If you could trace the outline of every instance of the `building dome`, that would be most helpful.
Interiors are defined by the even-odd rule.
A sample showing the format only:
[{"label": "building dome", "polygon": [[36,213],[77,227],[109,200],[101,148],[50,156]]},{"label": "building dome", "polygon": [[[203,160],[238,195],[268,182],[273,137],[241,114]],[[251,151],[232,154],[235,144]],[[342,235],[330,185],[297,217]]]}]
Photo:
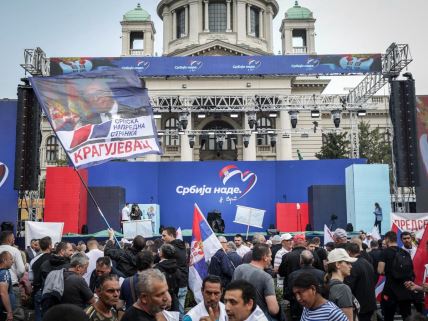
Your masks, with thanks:
[{"label": "building dome", "polygon": [[151,17],[149,13],[142,8],[140,4],[139,5],[138,3],[136,8],[132,10],[127,12],[123,17],[123,21],[150,21],[151,19]]},{"label": "building dome", "polygon": [[286,19],[297,20],[313,19],[313,12],[308,9],[304,7],[299,6],[298,1],[296,1],[294,6],[286,11],[285,16]]}]

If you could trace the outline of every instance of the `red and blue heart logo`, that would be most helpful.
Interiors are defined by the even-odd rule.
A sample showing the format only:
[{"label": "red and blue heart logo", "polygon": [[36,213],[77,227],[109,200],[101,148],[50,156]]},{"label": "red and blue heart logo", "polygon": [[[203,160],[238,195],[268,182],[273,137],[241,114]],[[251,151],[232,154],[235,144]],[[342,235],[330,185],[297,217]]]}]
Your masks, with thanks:
[{"label": "red and blue heart logo", "polygon": [[9,171],[8,170],[8,166],[7,168],[6,164],[0,162],[0,188],[3,185],[6,180],[8,176]]},{"label": "red and blue heart logo", "polygon": [[233,176],[239,175],[241,182],[246,183],[246,185],[244,185],[244,190],[241,194],[241,195],[238,199],[242,198],[243,197],[250,192],[252,188],[256,185],[257,179],[257,175],[251,171],[247,170],[243,172],[235,165],[227,165],[220,170],[219,175],[222,180],[224,186]]}]

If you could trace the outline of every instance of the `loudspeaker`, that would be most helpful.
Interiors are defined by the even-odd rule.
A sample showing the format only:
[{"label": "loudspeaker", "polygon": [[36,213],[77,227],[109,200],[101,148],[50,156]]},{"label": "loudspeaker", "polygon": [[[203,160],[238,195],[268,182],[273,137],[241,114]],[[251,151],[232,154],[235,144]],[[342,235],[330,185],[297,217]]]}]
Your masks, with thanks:
[{"label": "loudspeaker", "polygon": [[40,155],[39,151],[41,140],[40,124],[41,120],[41,110],[33,90],[30,85],[18,85],[18,92],[17,114],[16,131],[15,165],[14,190],[38,190],[38,178],[40,174]]},{"label": "loudspeaker", "polygon": [[416,109],[415,80],[411,79],[405,80],[391,80],[391,92],[389,109],[394,132],[393,139],[393,151],[395,162],[397,185],[401,187],[412,187],[418,185],[417,142]]},{"label": "loudspeaker", "polygon": [[6,222],[2,222],[0,226],[2,232],[3,231],[13,231],[14,229],[14,224],[11,222],[10,222],[4,221]]},{"label": "loudspeaker", "polygon": [[225,228],[225,224],[220,212],[216,211],[211,211],[213,212],[209,212],[208,215],[207,219],[208,223],[211,227],[215,233],[223,233]]}]

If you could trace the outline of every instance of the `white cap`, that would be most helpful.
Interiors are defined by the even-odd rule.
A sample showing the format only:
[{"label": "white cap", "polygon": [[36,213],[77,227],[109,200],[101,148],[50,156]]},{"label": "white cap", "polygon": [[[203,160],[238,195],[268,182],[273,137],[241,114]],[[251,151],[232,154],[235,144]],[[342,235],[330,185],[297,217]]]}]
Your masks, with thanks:
[{"label": "white cap", "polygon": [[344,248],[338,248],[333,250],[328,254],[328,262],[326,263],[330,263],[343,261],[351,263],[357,261],[357,258],[351,258]]},{"label": "white cap", "polygon": [[293,236],[289,233],[285,233],[281,235],[281,241],[288,240],[292,240],[293,238]]}]

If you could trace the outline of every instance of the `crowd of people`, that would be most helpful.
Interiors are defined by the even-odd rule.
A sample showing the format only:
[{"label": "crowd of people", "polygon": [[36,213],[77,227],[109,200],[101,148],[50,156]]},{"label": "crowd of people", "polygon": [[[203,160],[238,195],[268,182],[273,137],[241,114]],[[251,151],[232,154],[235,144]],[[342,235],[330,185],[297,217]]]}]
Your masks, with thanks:
[{"label": "crowd of people", "polygon": [[[318,236],[308,240],[304,234],[292,235],[288,233],[273,236],[267,240],[263,234],[255,234],[249,243],[238,233],[230,242],[223,236],[217,236],[221,246],[206,266],[207,274],[201,285],[202,301],[197,304],[188,290],[189,278],[195,277],[189,270],[190,245],[177,238],[175,227],[165,227],[160,239],[148,240],[141,236],[117,246],[113,231],[109,229],[109,239],[101,244],[94,237],[77,245],[64,241],[54,244],[49,236],[31,241],[30,247],[22,251],[16,247],[13,231],[2,231],[0,238],[0,321],[23,320],[47,321],[56,320],[128,321],[133,320],[182,321],[297,321],[321,320],[343,321],[394,320],[394,315],[399,313],[404,320],[425,320],[424,294],[428,291],[428,283],[415,284],[412,259],[418,245],[409,232],[401,233],[402,248],[397,246],[397,234],[392,231],[386,233],[383,240],[369,240],[364,232],[350,239],[346,231],[339,228],[334,231],[334,242],[322,245]],[[385,278],[379,310],[375,293],[376,284],[380,276]]]}]

